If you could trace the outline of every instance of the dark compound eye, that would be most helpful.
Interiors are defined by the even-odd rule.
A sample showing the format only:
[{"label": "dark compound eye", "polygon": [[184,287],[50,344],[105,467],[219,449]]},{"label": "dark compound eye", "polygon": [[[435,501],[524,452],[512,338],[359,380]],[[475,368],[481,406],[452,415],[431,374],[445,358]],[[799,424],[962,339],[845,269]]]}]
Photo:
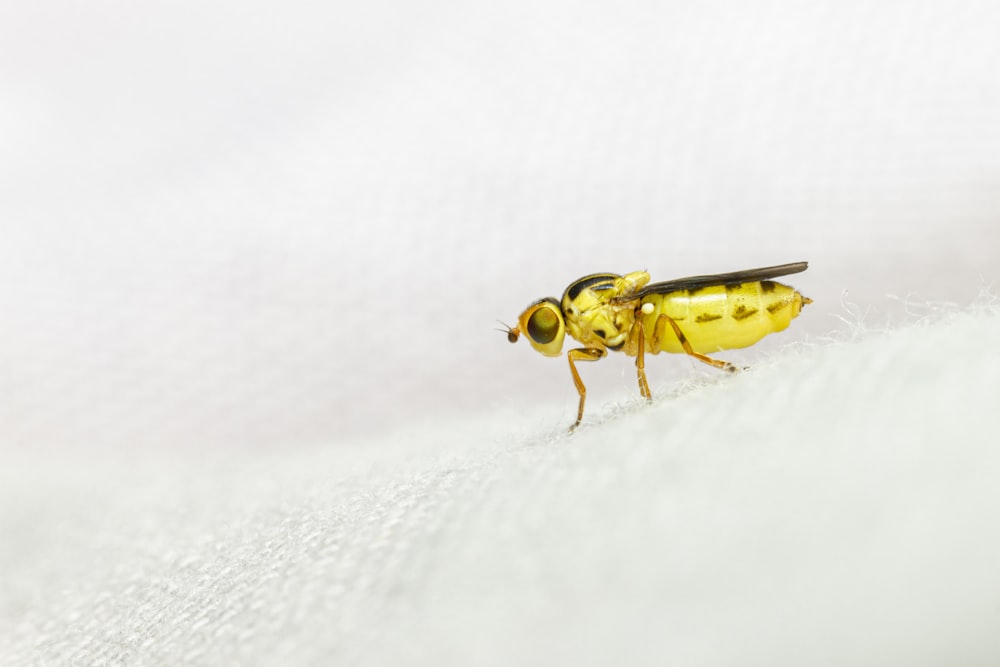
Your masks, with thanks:
[{"label": "dark compound eye", "polygon": [[527,333],[533,341],[539,344],[545,344],[551,342],[556,336],[559,330],[560,326],[559,316],[554,312],[554,309],[548,306],[542,306],[529,317],[527,324]]}]

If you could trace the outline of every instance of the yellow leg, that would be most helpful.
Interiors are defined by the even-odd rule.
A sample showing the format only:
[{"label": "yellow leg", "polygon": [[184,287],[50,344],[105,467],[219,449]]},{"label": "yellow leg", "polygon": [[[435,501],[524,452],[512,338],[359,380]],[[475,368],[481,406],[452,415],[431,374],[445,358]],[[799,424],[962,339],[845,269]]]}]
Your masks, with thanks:
[{"label": "yellow leg", "polygon": [[641,313],[637,313],[634,326],[632,330],[631,335],[637,336],[637,354],[635,363],[637,371],[638,382],[641,395],[648,400],[651,400],[651,394],[645,372],[644,365],[645,340]]},{"label": "yellow leg", "polygon": [[665,331],[665,326],[668,322],[673,330],[685,353],[702,362],[732,373],[738,372],[738,367],[728,362],[711,358],[694,351],[686,337],[681,330],[676,321],[665,314],[661,314],[659,317],[655,326],[653,342],[657,347]]},{"label": "yellow leg", "polygon": [[595,348],[580,348],[567,351],[567,356],[573,380],[580,397],[576,422],[570,428],[571,433],[581,422],[583,414],[586,395],[586,388],[581,379],[574,362],[577,361],[596,361],[605,356],[606,350]]},{"label": "yellow leg", "polygon": [[651,345],[654,350],[661,350],[661,343],[664,338],[666,325],[669,318],[662,314],[656,321],[651,339]]}]

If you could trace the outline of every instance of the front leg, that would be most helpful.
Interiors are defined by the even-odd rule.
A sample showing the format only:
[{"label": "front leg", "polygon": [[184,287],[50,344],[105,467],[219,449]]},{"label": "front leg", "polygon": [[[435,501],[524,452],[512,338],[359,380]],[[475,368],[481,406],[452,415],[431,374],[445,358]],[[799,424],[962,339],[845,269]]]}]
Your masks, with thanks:
[{"label": "front leg", "polygon": [[580,397],[579,402],[577,418],[575,422],[570,428],[570,433],[581,423],[584,410],[586,395],[586,388],[581,379],[574,362],[578,360],[581,361],[597,361],[606,355],[606,350],[598,348],[576,348],[568,351],[567,356],[573,380]]}]

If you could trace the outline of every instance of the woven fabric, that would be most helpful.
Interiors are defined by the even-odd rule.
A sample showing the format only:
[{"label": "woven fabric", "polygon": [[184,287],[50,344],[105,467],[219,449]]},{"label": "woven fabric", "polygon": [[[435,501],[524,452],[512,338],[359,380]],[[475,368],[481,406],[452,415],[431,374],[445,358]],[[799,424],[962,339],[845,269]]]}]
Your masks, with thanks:
[{"label": "woven fabric", "polygon": [[1000,336],[1000,313],[996,307],[886,334],[788,351],[749,373],[659,394],[651,407],[638,398],[601,408],[571,437],[547,415],[522,416],[547,430],[483,420],[429,427],[366,443],[231,457],[182,455],[166,460],[53,460],[43,476],[34,468],[8,465],[3,472],[2,626],[7,664],[251,665],[402,664],[929,664],[943,659],[986,666],[1000,655],[995,627],[1000,533],[993,518],[1000,509],[1000,455],[993,432],[1000,353],[972,351],[979,336]]}]

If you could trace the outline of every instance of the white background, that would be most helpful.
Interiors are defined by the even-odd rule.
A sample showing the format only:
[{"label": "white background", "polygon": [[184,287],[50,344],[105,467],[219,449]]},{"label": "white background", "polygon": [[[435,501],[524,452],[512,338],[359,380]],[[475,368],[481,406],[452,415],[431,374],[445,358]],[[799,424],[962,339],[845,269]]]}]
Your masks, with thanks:
[{"label": "white background", "polygon": [[[927,300],[968,304],[1000,277],[1000,14],[992,2],[598,2],[413,3],[386,0],[364,3],[170,2],[2,3],[0,18],[0,453],[8,462],[4,558],[11,572],[26,572],[4,623],[14,628],[36,598],[57,605],[58,595],[43,584],[67,557],[41,537],[60,523],[44,523],[97,488],[131,486],[131,469],[171,459],[182,479],[208,455],[256,464],[318,452],[334,468],[361,450],[397,461],[458,433],[548,434],[570,423],[577,399],[563,361],[547,359],[493,331],[538,296],[558,296],[568,282],[588,272],[648,269],[655,281],[808,259],[810,270],[788,281],[815,300],[788,331],[762,347],[726,356],[748,364],[792,341],[822,342],[849,321],[875,328],[917,320]],[[584,368],[593,414],[636,395],[631,360],[614,358]],[[659,357],[646,361],[654,393],[667,394],[676,383],[708,372],[683,359]],[[165,485],[157,502],[187,506],[202,498]],[[136,499],[124,490],[92,507],[126,507]],[[861,372],[851,382],[877,394],[881,378]],[[21,570],[39,550],[49,555],[49,570]],[[86,553],[86,530],[115,531],[94,517],[75,544]],[[970,336],[961,347],[996,344]]]},{"label": "white background", "polygon": [[[23,443],[218,444],[324,442],[413,420],[573,399],[563,364],[511,347],[492,327],[587,272],[648,269],[656,280],[809,259],[811,272],[793,281],[817,301],[797,328],[820,336],[835,327],[842,294],[879,315],[885,294],[967,303],[1000,272],[1000,80],[996,65],[999,16],[990,3],[637,3],[611,8],[598,3],[376,3],[350,4],[105,3],[7,4],[3,7],[0,293],[4,440]],[[678,362],[657,360],[655,373],[670,374]]]}]

